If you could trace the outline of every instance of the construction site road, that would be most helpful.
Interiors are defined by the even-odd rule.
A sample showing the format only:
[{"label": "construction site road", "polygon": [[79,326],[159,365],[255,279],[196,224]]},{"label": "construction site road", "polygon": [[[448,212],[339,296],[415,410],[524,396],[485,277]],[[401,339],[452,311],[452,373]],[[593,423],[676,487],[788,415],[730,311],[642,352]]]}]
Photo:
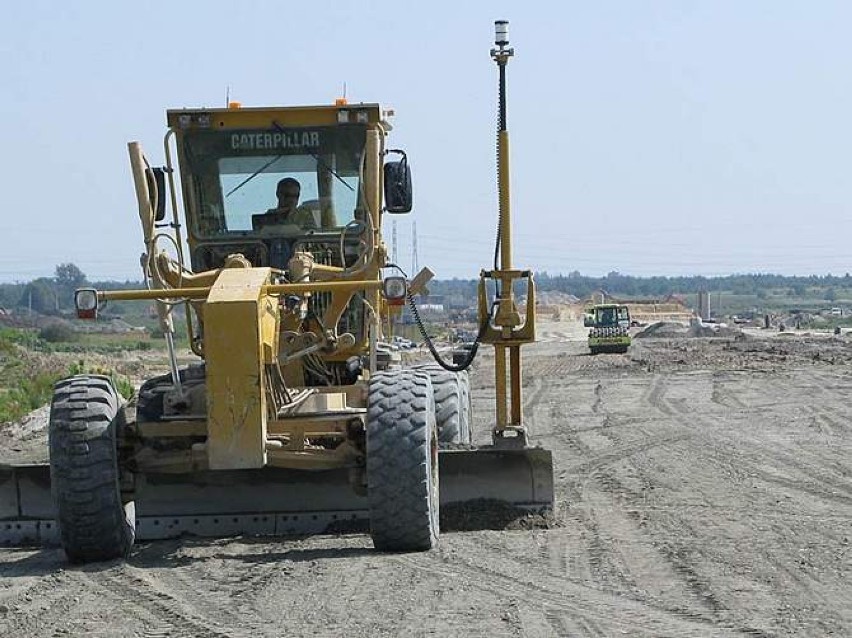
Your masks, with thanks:
[{"label": "construction site road", "polygon": [[[373,550],[368,536],[358,534],[280,539],[182,540],[139,544],[127,561],[71,567],[59,549],[2,549],[0,557],[0,635],[24,638],[50,636],[491,636],[852,636],[852,341],[845,337],[727,333],[725,337],[689,337],[687,331],[658,331],[656,338],[637,338],[626,355],[588,356],[582,327],[574,323],[540,324],[539,342],[524,349],[524,411],[533,442],[553,450],[557,501],[555,523],[544,528],[445,533],[437,549],[426,553],[381,554]],[[484,347],[472,377],[477,440],[486,443],[493,406],[493,360]],[[3,443],[20,430],[30,449],[40,434],[31,422],[7,431]]]}]

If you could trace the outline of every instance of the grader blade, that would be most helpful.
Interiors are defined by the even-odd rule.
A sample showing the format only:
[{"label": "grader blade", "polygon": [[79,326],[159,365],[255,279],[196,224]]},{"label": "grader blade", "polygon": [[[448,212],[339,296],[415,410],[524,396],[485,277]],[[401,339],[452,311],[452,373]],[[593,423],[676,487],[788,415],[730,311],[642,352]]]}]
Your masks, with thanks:
[{"label": "grader blade", "polygon": [[50,467],[46,464],[28,464],[14,465],[0,464],[0,546],[51,544],[58,542],[58,532],[54,519],[54,507],[50,485]]},{"label": "grader blade", "polygon": [[[136,540],[156,540],[183,536],[222,537],[240,535],[277,536],[368,531],[369,525],[367,499],[352,492],[346,470],[306,472],[267,467],[260,470],[213,471],[190,474],[137,474],[135,488]],[[539,447],[507,451],[486,446],[478,448],[440,450],[439,457],[442,524],[444,531],[482,529],[504,526],[510,519],[553,510],[552,453]],[[48,464],[0,465],[0,546],[56,545],[58,537],[50,485],[50,469]]]},{"label": "grader blade", "polygon": [[[450,507],[456,512],[469,505],[486,510],[491,503],[496,510],[505,512],[507,507],[522,512],[544,513],[552,511],[554,503],[553,468],[551,451],[541,448],[504,449],[491,446],[464,449],[441,450],[439,457],[440,471],[441,507],[445,510]],[[490,527],[484,519],[483,526]]]},{"label": "grader blade", "polygon": [[153,540],[188,535],[212,537],[222,537],[240,534],[265,536],[311,534],[365,529],[367,514],[366,499],[355,494],[350,488],[347,470],[334,470],[310,472],[268,467],[257,470],[211,471],[193,474],[150,474],[138,476],[135,488],[137,526],[137,538]]}]

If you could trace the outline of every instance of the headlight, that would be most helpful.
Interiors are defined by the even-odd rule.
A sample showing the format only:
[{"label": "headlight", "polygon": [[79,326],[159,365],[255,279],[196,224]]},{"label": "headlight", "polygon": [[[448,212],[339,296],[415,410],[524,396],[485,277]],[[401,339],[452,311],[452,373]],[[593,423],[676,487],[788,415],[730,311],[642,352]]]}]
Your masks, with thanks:
[{"label": "headlight", "polygon": [[383,294],[389,305],[403,305],[407,294],[407,283],[405,278],[400,276],[386,277],[383,283]]},{"label": "headlight", "polygon": [[97,316],[98,304],[97,291],[94,289],[77,289],[74,298],[77,317],[81,319],[95,319]]}]

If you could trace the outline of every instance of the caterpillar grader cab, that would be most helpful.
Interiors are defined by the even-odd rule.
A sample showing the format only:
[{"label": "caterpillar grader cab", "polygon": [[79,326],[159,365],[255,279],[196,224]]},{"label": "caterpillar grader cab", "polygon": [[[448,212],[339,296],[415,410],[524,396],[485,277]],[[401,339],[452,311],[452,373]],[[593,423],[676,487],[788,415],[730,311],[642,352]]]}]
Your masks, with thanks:
[{"label": "caterpillar grader cab", "polygon": [[[505,112],[505,68],[510,56],[505,23],[498,23],[498,41],[492,55],[500,70],[499,237],[494,268],[480,273],[478,344],[462,362],[444,362],[420,325],[435,360],[404,368],[381,356],[384,319],[393,305],[413,303],[412,284],[390,260],[381,234],[386,217],[412,210],[411,173],[405,153],[390,147],[390,113],[376,104],[251,108],[204,108],[168,110],[163,167],[152,167],[137,142],[128,146],[144,241],[144,289],[113,291],[82,289],[75,294],[78,316],[93,319],[110,300],[147,300],[155,305],[169,352],[169,373],[146,380],[130,401],[123,400],[107,376],[77,375],[56,384],[49,421],[50,464],[0,467],[0,544],[60,542],[72,561],[91,561],[127,555],[135,539],[244,534],[271,535],[345,530],[367,524],[377,550],[426,550],[437,542],[441,508],[496,507],[543,512],[554,507],[551,452],[530,445],[521,414],[521,345],[535,339],[534,288],[531,272],[512,268],[508,179],[508,136]],[[496,408],[489,443],[475,445],[467,371],[480,343],[495,347]],[[178,328],[186,331],[196,361],[179,366],[174,337]],[[527,283],[526,311],[519,312],[512,292],[520,279]]]},{"label": "caterpillar grader cab", "polygon": [[629,333],[630,321],[629,308],[624,304],[598,304],[586,309],[584,316],[584,327],[591,327],[588,337],[588,347],[592,355],[605,352],[616,353],[626,353],[631,343],[631,337]]}]

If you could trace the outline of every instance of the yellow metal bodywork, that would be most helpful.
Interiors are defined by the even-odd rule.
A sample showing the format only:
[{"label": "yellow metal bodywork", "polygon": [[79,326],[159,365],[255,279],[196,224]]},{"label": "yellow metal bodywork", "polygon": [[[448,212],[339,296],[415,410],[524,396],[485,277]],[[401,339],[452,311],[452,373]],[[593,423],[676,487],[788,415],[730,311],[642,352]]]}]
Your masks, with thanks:
[{"label": "yellow metal bodywork", "polygon": [[[298,352],[309,348],[330,363],[370,353],[369,333],[365,330],[354,343],[337,335],[335,329],[355,294],[361,293],[368,306],[373,333],[381,333],[381,269],[387,261],[387,251],[381,237],[384,138],[389,127],[378,104],[265,108],[185,109],[167,111],[169,130],[166,139],[169,179],[173,169],[168,141],[173,138],[182,163],[183,135],[198,130],[255,132],[261,136],[282,127],[335,126],[348,121],[366,125],[362,185],[371,248],[369,259],[355,270],[307,261],[287,267],[291,283],[279,283],[282,272],[267,268],[252,268],[242,256],[229,257],[220,270],[192,274],[161,259],[157,266],[170,286],[163,290],[99,292],[100,299],[186,300],[198,318],[198,333],[188,321],[194,351],[206,360],[208,384],[206,456],[211,469],[257,468],[270,463],[309,467],[314,454],[319,468],[338,461],[320,460],[321,451],[303,450],[305,426],[294,423],[283,447],[268,441],[270,408],[266,388],[268,366],[280,363],[280,374],[287,386],[299,385],[303,378]],[[535,340],[535,287],[531,272],[512,267],[508,130],[498,132],[500,224],[500,268],[480,273],[479,312],[483,324],[482,341],[495,346],[496,438],[513,429],[522,434],[522,376],[520,346]],[[280,312],[279,299],[286,296],[328,294],[322,313],[311,326],[304,326],[297,316]],[[193,173],[180,172],[187,214],[195,210]],[[525,310],[520,313],[514,297],[514,283],[525,278],[527,286]],[[187,223],[187,241],[191,254],[207,238],[196,236],[193,223]],[[497,282],[500,293],[491,304],[486,289],[488,279]],[[288,334],[290,341],[278,343],[280,334]],[[292,340],[301,333],[305,339]]]},{"label": "yellow metal bodywork", "polygon": [[268,283],[272,271],[268,268],[247,269],[223,269],[210,290],[205,307],[206,330],[217,337],[206,340],[205,349],[207,372],[207,452],[209,467],[213,469],[237,469],[260,468],[266,464],[267,398],[265,390],[265,366],[275,362],[278,351],[278,317],[277,300],[262,289]]},{"label": "yellow metal bodywork", "polygon": [[[216,337],[205,340],[207,410],[206,421],[181,421],[139,424],[138,433],[153,437],[197,436],[206,434],[207,440],[191,454],[187,452],[163,453],[151,459],[149,467],[162,471],[189,471],[193,469],[253,469],[268,465],[298,469],[325,469],[346,466],[348,450],[305,449],[305,441],[313,437],[341,436],[348,419],[361,413],[348,411],[347,401],[364,402],[359,392],[346,388],[324,390],[302,406],[306,412],[302,417],[283,420],[270,419],[270,398],[266,392],[268,368],[277,365],[282,351],[279,300],[282,295],[330,292],[339,307],[326,313],[338,317],[348,301],[357,291],[378,298],[382,284],[380,280],[355,279],[349,276],[337,280],[284,284],[271,283],[272,269],[236,267],[196,275],[194,282],[211,281],[213,285],[179,289],[98,291],[98,300],[158,299],[165,295],[172,299],[188,298],[198,301],[203,311],[205,333]],[[335,348],[335,343],[324,341],[329,360],[345,357],[352,347]],[[334,273],[324,269],[320,277],[329,279]]]},{"label": "yellow metal bodywork", "polygon": [[[168,174],[174,191],[172,162],[169,141],[175,139],[180,159],[184,133],[202,130],[226,131],[231,130],[255,130],[260,136],[281,127],[319,127],[355,123],[366,125],[362,190],[370,223],[372,243],[375,247],[373,259],[354,275],[341,276],[342,268],[317,266],[310,280],[331,282],[359,280],[380,281],[380,268],[384,266],[386,253],[381,237],[381,221],[383,177],[381,169],[385,137],[390,127],[379,104],[373,103],[354,104],[285,107],[172,109],[167,111],[168,132],[165,141]],[[351,294],[363,289],[365,300],[376,310],[381,304],[380,288],[349,288],[332,291],[332,300],[322,318],[323,326],[336,326],[351,299]],[[368,339],[366,335],[350,348],[338,350],[329,360],[344,361],[349,357],[366,353],[369,347]],[[187,172],[180,172],[187,211],[193,208],[194,176]],[[187,312],[187,325],[193,350],[198,356],[204,356],[199,340],[193,337],[193,326]],[[192,224],[188,224],[187,243],[192,254],[202,239],[195,235]],[[191,281],[199,281],[191,275],[187,279]],[[182,242],[178,231],[177,244]],[[178,222],[175,227],[179,232],[181,226]],[[176,201],[172,202],[176,214]]]},{"label": "yellow metal bodywork", "polygon": [[[498,185],[501,216],[500,225],[500,268],[493,271],[481,271],[478,291],[479,323],[484,326],[481,342],[493,344],[495,351],[495,386],[496,420],[493,430],[495,439],[499,439],[508,433],[517,434],[525,441],[525,430],[522,421],[522,373],[520,345],[535,341],[535,286],[531,272],[513,269],[512,264],[510,196],[509,181],[509,132],[501,129],[498,133]],[[514,282],[519,279],[527,279],[526,313],[523,319],[518,311],[514,297]],[[492,315],[487,296],[486,283],[490,278],[499,284],[500,296],[494,300],[496,308]]]},{"label": "yellow metal bodywork", "polygon": [[208,128],[217,130],[234,128],[270,130],[275,122],[283,126],[301,127],[316,126],[333,126],[341,123],[340,116],[341,111],[351,114],[351,121],[356,122],[357,113],[366,113],[367,124],[378,124],[381,120],[381,108],[376,102],[350,105],[329,105],[278,107],[203,108],[171,109],[167,111],[167,123],[170,128],[179,130]]}]

